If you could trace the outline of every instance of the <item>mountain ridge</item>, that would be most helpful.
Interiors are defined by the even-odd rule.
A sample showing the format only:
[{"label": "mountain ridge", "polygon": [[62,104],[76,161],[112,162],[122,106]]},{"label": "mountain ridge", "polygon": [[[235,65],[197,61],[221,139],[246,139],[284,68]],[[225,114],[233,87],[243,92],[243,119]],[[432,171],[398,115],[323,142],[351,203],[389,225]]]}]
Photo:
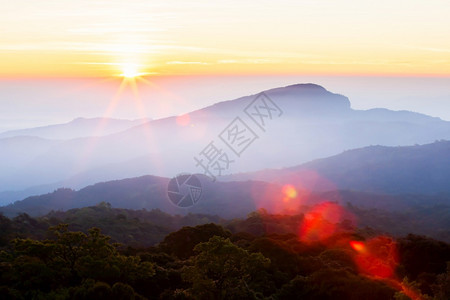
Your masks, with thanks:
[{"label": "mountain ridge", "polygon": [[238,174],[221,177],[222,180],[260,180],[280,184],[288,184],[290,180],[298,182],[298,186],[317,191],[323,191],[337,189],[343,189],[392,194],[406,193],[417,194],[429,194],[450,193],[450,187],[447,183],[450,176],[450,141],[437,141],[429,144],[410,146],[392,147],[377,145],[348,150],[330,157],[319,159],[296,166],[280,169],[271,169],[255,172]]},{"label": "mountain ridge", "polygon": [[49,139],[65,140],[69,139],[86,137],[93,134],[104,135],[130,128],[138,124],[146,121],[148,119],[141,119],[131,120],[110,118],[98,117],[92,118],[78,117],[68,122],[56,124],[51,124],[43,126],[13,130],[9,130],[4,132],[0,132],[0,139],[21,136],[31,136]]},{"label": "mountain ridge", "polygon": [[[246,197],[259,200],[252,208],[264,203],[270,206],[272,200],[281,197],[283,186],[293,186],[298,193],[305,196],[320,193],[327,194],[326,198],[338,201],[343,192],[362,194],[364,199],[379,195],[389,199],[395,199],[399,194],[401,198],[428,197],[435,197],[450,205],[450,188],[447,183],[450,173],[450,141],[440,141],[431,144],[403,147],[372,146],[350,150],[334,156],[309,162],[305,164],[284,169],[263,170],[258,172],[238,174],[220,177],[218,183],[211,183],[206,176],[200,175],[206,194],[205,199],[218,202],[213,205],[224,205],[231,199],[241,199]],[[112,202],[113,206],[127,205],[134,209],[143,207],[164,209],[169,213],[183,213],[171,204],[166,195],[169,178],[157,176],[147,175],[140,177],[106,181],[87,186],[71,193],[78,193],[79,202],[70,204],[75,206],[94,205],[99,199]],[[27,198],[9,207],[14,207],[21,203],[33,206],[33,201],[45,195]],[[130,194],[140,194],[146,199],[131,204]],[[66,209],[74,207],[64,207],[64,201],[60,203],[54,202],[53,208]],[[204,213],[202,204],[194,207],[196,213]],[[97,198],[92,196],[99,193],[103,196]],[[423,170],[411,172],[415,167]],[[358,197],[351,197],[354,204]],[[251,204],[247,198],[245,207]],[[371,207],[377,207],[378,203],[372,203]],[[377,166],[376,170],[366,165]],[[429,170],[433,170],[436,174],[432,175]],[[220,214],[220,210],[215,212],[214,207],[214,213]],[[357,205],[365,205],[361,201]],[[366,184],[373,182],[372,186]],[[403,161],[397,162],[402,157]]]},{"label": "mountain ridge", "polygon": [[[126,176],[135,177],[148,174],[170,177],[178,173],[187,172],[193,173],[203,171],[196,167],[193,158],[207,145],[212,141],[220,144],[221,149],[228,149],[218,136],[237,116],[255,131],[258,139],[246,150],[241,159],[235,159],[228,173],[256,171],[263,168],[277,168],[298,165],[318,158],[331,156],[346,150],[377,144],[392,146],[430,143],[437,139],[450,139],[450,123],[425,115],[409,112],[397,112],[386,110],[353,110],[347,97],[329,92],[323,87],[312,84],[300,84],[266,90],[263,92],[275,102],[283,112],[281,116],[273,119],[263,132],[243,111],[255,98],[255,94],[219,103],[188,113],[185,125],[175,116],[150,121],[124,130],[100,137],[79,138],[64,141],[37,155],[32,156],[33,147],[28,147],[29,157],[25,165],[20,159],[11,159],[10,155],[2,155],[0,148],[0,165],[5,164],[9,165],[8,172],[0,171],[0,193],[13,190],[20,191],[35,186],[47,186],[68,180],[81,174],[91,174],[92,180],[85,184],[92,184],[107,176],[99,172],[108,166],[122,164],[124,168],[139,165]],[[142,163],[136,163],[136,159],[142,159]],[[146,166],[147,170],[143,170],[141,166]]]}]

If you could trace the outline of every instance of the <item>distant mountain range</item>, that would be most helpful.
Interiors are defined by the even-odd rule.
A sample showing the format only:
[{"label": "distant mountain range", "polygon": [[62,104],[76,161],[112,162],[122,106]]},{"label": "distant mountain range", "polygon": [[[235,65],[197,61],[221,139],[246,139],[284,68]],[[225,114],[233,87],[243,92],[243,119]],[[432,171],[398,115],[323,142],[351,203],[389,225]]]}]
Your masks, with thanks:
[{"label": "distant mountain range", "polygon": [[[442,139],[450,139],[450,122],[416,113],[404,111],[390,111],[385,109],[359,110],[351,109],[349,100],[344,96],[331,93],[320,86],[312,84],[299,84],[286,87],[268,90],[264,92],[280,109],[270,119],[266,117],[264,127],[255,124],[262,121],[261,115],[246,115],[245,108],[252,107],[256,95],[218,103],[180,117],[172,117],[150,121],[109,135],[71,138],[58,142],[48,138],[51,134],[28,139],[15,138],[0,139],[0,203],[19,200],[36,192],[43,193],[51,191],[58,187],[80,188],[97,182],[151,174],[169,177],[182,172],[202,172],[193,159],[213,141],[222,151],[226,151],[233,162],[225,172],[232,173],[255,171],[267,168],[279,168],[299,165],[315,159],[331,156],[346,150],[374,145],[398,146],[430,143]],[[254,132],[256,139],[239,157],[233,153],[219,136],[237,116]],[[67,137],[73,136],[75,130],[68,130]],[[330,178],[333,183],[340,183],[338,179]],[[64,137],[63,130],[58,133],[59,138]],[[265,113],[270,112],[258,107]]]},{"label": "distant mountain range", "polygon": [[[102,201],[109,202],[115,207],[135,209],[160,209],[171,214],[183,214],[187,212],[219,215],[226,218],[241,217],[259,208],[285,213],[294,212],[302,205],[320,202],[324,200],[337,202],[345,205],[348,202],[361,207],[394,210],[406,210],[412,205],[430,205],[441,204],[450,205],[450,186],[448,182],[450,175],[450,142],[443,141],[420,146],[390,147],[373,146],[349,151],[324,159],[319,159],[299,166],[283,169],[275,169],[220,177],[220,181],[212,182],[207,176],[197,175],[202,181],[203,189],[202,201],[188,209],[179,208],[172,204],[167,197],[168,178],[152,176],[147,176],[99,183],[76,191],[69,189],[59,189],[52,193],[31,197],[0,209],[9,215],[13,215],[19,212],[25,212],[35,215],[41,215],[53,210],[64,210],[92,205]],[[297,191],[295,196],[287,202],[283,190],[285,186],[291,186]]]},{"label": "distant mountain range", "polygon": [[[78,191],[62,188],[51,193],[38,196],[33,196],[10,205],[0,208],[1,212],[11,217],[18,213],[25,212],[31,215],[36,216],[45,214],[52,210],[64,210],[94,205],[102,201],[108,202],[115,207],[121,207],[133,209],[160,209],[165,212],[173,214],[182,214],[200,212],[215,215],[218,211],[221,216],[231,217],[236,216],[244,216],[258,207],[251,200],[253,196],[261,195],[267,189],[263,188],[272,184],[258,182],[251,186],[244,182],[222,183],[213,183],[206,177],[199,175],[203,185],[203,194],[202,199],[207,199],[190,208],[179,208],[169,201],[167,194],[168,178],[152,176],[146,176],[100,183],[84,188]],[[246,199],[243,201],[234,203],[233,199]],[[257,188],[259,192],[253,193],[253,188]]]},{"label": "distant mountain range", "polygon": [[36,137],[45,139],[62,140],[66,140],[85,137],[98,136],[102,136],[119,132],[140,124],[150,121],[150,119],[127,120],[107,118],[77,118],[67,123],[24,129],[7,131],[0,134],[0,139],[23,136]]},{"label": "distant mountain range", "polygon": [[[0,213],[12,218],[21,213],[26,213],[32,216],[44,216],[50,212],[50,216],[61,214],[59,211],[91,206],[103,202],[109,203],[114,207],[130,209],[145,209],[149,211],[155,209],[174,215],[200,214],[205,216],[213,215],[228,219],[241,218],[252,212],[262,208],[269,213],[288,214],[295,215],[308,212],[315,207],[324,209],[323,214],[339,216],[346,216],[358,224],[360,228],[367,226],[375,230],[396,235],[404,235],[410,232],[427,235],[444,240],[450,240],[450,195],[427,196],[423,195],[386,195],[356,191],[307,192],[298,190],[298,194],[293,199],[287,199],[282,185],[257,181],[233,182],[211,182],[199,175],[203,183],[203,196],[199,202],[190,208],[179,208],[172,204],[167,197],[167,185],[170,179],[153,176],[146,176],[96,184],[77,191],[66,189],[60,189],[52,193],[39,196],[34,196],[4,207],[0,207]],[[90,220],[95,225],[98,220]],[[340,208],[332,203],[341,204]]]},{"label": "distant mountain range", "polygon": [[202,182],[203,192],[201,200],[193,206],[186,208],[180,208],[171,203],[167,195],[168,178],[147,175],[140,177],[100,183],[86,187],[78,191],[65,188],[61,188],[51,193],[30,197],[6,206],[0,207],[0,212],[11,217],[24,212],[34,216],[41,216],[53,210],[58,211],[95,205],[101,202],[107,202],[116,207],[131,209],[158,209],[171,214],[180,214],[195,213],[217,215],[226,218],[244,217],[249,213],[258,209],[263,208],[273,213],[297,213],[302,205],[312,205],[326,201],[336,202],[344,206],[348,203],[363,208],[370,208],[394,211],[404,211],[409,209],[413,206],[425,206],[444,205],[450,208],[450,194],[431,195],[411,194],[404,194],[392,195],[359,191],[341,190],[334,190],[325,192],[298,190],[298,195],[286,202],[283,185],[259,181],[249,181],[213,182],[202,175],[197,175]]},{"label": "distant mountain range", "polygon": [[373,146],[346,151],[340,154],[330,157],[316,160],[294,167],[279,169],[270,169],[248,173],[237,174],[221,177],[221,180],[241,181],[252,180],[258,180],[282,185],[291,184],[300,188],[316,191],[345,190],[352,190],[388,194],[450,194],[450,141],[439,141],[431,144],[397,147]]}]

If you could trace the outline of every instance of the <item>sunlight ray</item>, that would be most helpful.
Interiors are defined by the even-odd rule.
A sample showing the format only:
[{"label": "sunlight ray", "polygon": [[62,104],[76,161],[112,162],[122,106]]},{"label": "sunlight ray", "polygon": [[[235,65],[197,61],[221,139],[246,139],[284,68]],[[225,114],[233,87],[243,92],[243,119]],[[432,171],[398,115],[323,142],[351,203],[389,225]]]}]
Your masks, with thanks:
[{"label": "sunlight ray", "polygon": [[74,168],[73,173],[78,173],[82,171],[89,165],[92,163],[92,155],[96,148],[98,143],[97,135],[101,133],[106,126],[109,120],[108,120],[112,115],[120,101],[120,97],[122,93],[126,86],[126,81],[122,80],[116,92],[113,96],[99,123],[96,128],[92,137],[88,138],[88,142],[86,143],[79,156],[76,164],[74,164]]},{"label": "sunlight ray", "polygon": [[[139,92],[137,81],[136,79],[140,79],[142,77],[137,77],[133,78],[124,78],[124,80],[128,82],[133,94],[134,102],[137,112],[141,118],[148,118],[148,115],[146,109]],[[160,149],[161,144],[157,143],[157,138],[154,133],[154,132],[146,121],[141,127],[143,131],[144,137],[147,143],[146,147],[148,147],[148,153],[162,153],[162,149]],[[151,154],[150,159],[152,163],[153,170],[156,166],[157,171],[164,169],[160,158],[152,155]]]}]

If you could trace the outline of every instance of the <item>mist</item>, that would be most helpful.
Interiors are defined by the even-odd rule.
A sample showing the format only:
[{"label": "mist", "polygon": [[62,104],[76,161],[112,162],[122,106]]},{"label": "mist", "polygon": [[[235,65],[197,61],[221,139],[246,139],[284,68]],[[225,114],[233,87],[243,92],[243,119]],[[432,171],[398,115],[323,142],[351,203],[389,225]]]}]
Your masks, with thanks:
[{"label": "mist", "polygon": [[[349,98],[353,109],[367,109],[381,107],[394,110],[407,110],[426,114],[450,121],[450,77],[382,77],[297,75],[293,76],[248,76],[159,76],[149,77],[137,83],[137,91],[133,91],[132,86],[126,86],[120,91],[121,80],[117,78],[72,78],[58,79],[50,78],[28,79],[0,79],[0,132],[10,130],[68,122],[79,117],[91,118],[96,117],[109,117],[123,119],[159,118],[182,114],[219,102],[257,93],[262,90],[299,83],[316,83],[336,93],[345,95]],[[111,103],[116,103],[115,107],[111,108]]]}]

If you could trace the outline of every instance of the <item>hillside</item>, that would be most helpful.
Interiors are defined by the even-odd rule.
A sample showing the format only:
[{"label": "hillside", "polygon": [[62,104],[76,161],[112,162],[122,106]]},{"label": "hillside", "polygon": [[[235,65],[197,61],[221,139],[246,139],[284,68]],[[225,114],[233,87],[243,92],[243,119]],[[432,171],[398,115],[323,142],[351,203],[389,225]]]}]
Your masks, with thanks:
[{"label": "hillside", "polygon": [[[335,155],[345,150],[375,145],[398,146],[429,143],[442,139],[450,139],[450,122],[412,112],[400,111],[390,111],[385,109],[357,110],[351,108],[350,100],[344,96],[333,93],[316,84],[298,84],[263,91],[279,108],[270,118],[264,121],[264,127],[249,111],[254,108],[251,104],[257,94],[219,103],[188,113],[183,120],[176,116],[151,121],[124,131],[104,136],[73,139],[64,141],[37,155],[32,155],[33,146],[29,144],[30,159],[24,165],[22,159],[7,155],[0,157],[0,163],[8,164],[9,168],[0,171],[0,192],[13,191],[25,191],[15,195],[10,193],[7,201],[22,200],[18,197],[31,195],[31,187],[41,187],[49,192],[58,187],[78,188],[101,181],[153,174],[160,176],[170,176],[184,172],[196,173],[202,172],[193,159],[212,141],[230,156],[233,161],[224,173],[248,172],[268,168],[277,168],[295,166],[311,160]],[[237,116],[253,130],[256,139],[238,158],[218,136]],[[128,170],[123,175],[120,170]]]},{"label": "hillside", "polygon": [[282,169],[271,169],[250,173],[245,173],[222,177],[223,180],[260,180],[280,184],[291,184],[297,187],[314,191],[345,190],[353,190],[385,194],[427,194],[431,195],[444,194],[450,194],[450,186],[448,182],[450,175],[450,141],[440,141],[430,144],[398,147],[372,146],[347,151],[331,157],[315,160],[298,166]]},{"label": "hillside", "polygon": [[78,118],[66,123],[39,127],[8,131],[0,133],[0,139],[12,137],[27,136],[37,137],[47,139],[66,140],[84,137],[95,136],[102,136],[122,131],[143,123],[150,121],[146,119],[134,120],[127,120],[107,118]]},{"label": "hillside", "polygon": [[[221,299],[257,299],[256,293],[267,298],[286,299],[393,299],[413,295],[413,299],[445,299],[448,294],[447,284],[449,276],[447,265],[450,258],[450,244],[414,234],[395,238],[373,229],[355,227],[347,220],[338,221],[330,213],[322,216],[308,214],[292,216],[268,214],[264,211],[254,212],[246,218],[219,225],[216,217],[193,215],[184,217],[167,215],[159,211],[135,211],[111,208],[106,202],[95,206],[72,210],[65,213],[56,212],[42,218],[32,218],[23,214],[11,220],[0,215],[0,292],[3,298],[21,299],[33,295],[43,299],[61,298],[66,299],[135,299],[182,298],[193,299],[204,298],[215,299],[214,295],[224,295]],[[174,225],[179,226],[184,223],[204,225],[185,226],[176,231],[166,233]],[[217,222],[204,224],[210,220]]]},{"label": "hillside", "polygon": [[[7,206],[0,207],[0,212],[6,216],[13,217],[23,213],[33,216],[57,217],[62,220],[76,221],[76,208],[86,211],[83,207],[92,206],[102,202],[121,209],[146,210],[157,210],[164,214],[177,214],[189,219],[189,214],[206,215],[214,215],[223,219],[243,218],[248,214],[259,209],[269,212],[295,216],[321,207],[321,213],[343,215],[362,227],[368,226],[382,232],[397,236],[412,232],[450,241],[450,203],[448,195],[435,196],[413,195],[386,195],[352,191],[334,191],[319,193],[308,193],[300,190],[294,198],[288,198],[282,186],[261,182],[242,182],[210,183],[204,182],[204,195],[198,203],[191,207],[181,208],[174,206],[167,197],[167,189],[168,179],[151,176],[142,177],[96,184],[77,191],[61,189],[49,194],[31,197]],[[99,216],[91,215],[77,224],[89,224],[93,226],[99,222]],[[138,215],[127,213],[130,219]],[[145,219],[154,223],[153,217]],[[335,203],[331,206],[323,203]],[[171,221],[169,228],[174,228]],[[67,217],[74,214],[74,217]]]}]

